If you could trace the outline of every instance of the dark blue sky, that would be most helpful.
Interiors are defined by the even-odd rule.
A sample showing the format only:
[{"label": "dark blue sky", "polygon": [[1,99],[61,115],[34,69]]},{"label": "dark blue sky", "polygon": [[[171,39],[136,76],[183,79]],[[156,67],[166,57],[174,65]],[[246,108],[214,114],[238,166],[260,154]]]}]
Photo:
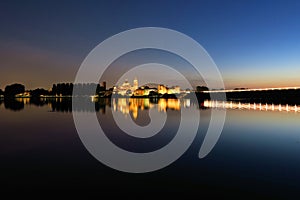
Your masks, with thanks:
[{"label": "dark blue sky", "polygon": [[195,39],[207,50],[218,66],[223,76],[227,87],[300,86],[300,1],[257,1],[235,0],[221,0],[219,1],[0,1],[0,24],[1,28],[0,37],[0,89],[11,82],[22,82],[29,88],[42,87],[50,87],[53,82],[68,81],[73,81],[77,70],[85,56],[99,43],[112,35],[131,28],[150,26],[170,28],[184,33]]}]

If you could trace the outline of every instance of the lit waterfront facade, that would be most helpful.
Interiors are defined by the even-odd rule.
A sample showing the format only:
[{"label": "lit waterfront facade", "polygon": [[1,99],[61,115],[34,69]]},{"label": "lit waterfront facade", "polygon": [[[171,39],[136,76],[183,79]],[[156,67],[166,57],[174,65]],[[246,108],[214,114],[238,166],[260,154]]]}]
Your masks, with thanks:
[{"label": "lit waterfront facade", "polygon": [[122,85],[118,87],[119,86],[114,87],[114,94],[118,94],[124,96],[133,96],[131,95],[138,96],[147,96],[151,94],[151,92],[153,92],[159,94],[180,94],[181,92],[180,87],[178,86],[176,86],[169,88],[164,85],[160,84],[156,86],[158,87],[151,87],[145,86],[139,87],[137,78],[136,77],[133,81],[133,85],[132,86],[126,78],[125,82]]},{"label": "lit waterfront facade", "polygon": [[122,85],[118,87],[114,87],[114,91],[113,89],[114,94],[118,94],[124,96],[131,96],[134,92],[134,91],[138,89],[138,80],[135,78],[133,81],[133,85],[130,84],[126,78],[125,82]]}]

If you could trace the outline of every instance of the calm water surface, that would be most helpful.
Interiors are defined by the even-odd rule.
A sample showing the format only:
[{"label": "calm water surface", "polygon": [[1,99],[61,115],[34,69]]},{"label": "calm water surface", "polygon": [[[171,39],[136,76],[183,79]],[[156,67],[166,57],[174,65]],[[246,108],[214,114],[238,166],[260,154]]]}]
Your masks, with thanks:
[{"label": "calm water surface", "polygon": [[[204,102],[199,104],[190,100],[162,100],[152,101],[144,99],[102,99],[95,103],[99,122],[112,142],[125,149],[135,152],[146,152],[161,148],[172,140],[180,122],[180,109],[196,109],[200,111],[201,121],[197,136],[189,150],[178,160],[170,166],[155,172],[143,174],[130,174],[116,171],[105,166],[91,156],[81,142],[75,128],[72,116],[71,99],[63,99],[36,101],[25,99],[18,99],[14,101],[0,101],[0,127],[1,189],[17,190],[26,188],[47,187],[62,189],[68,188],[77,189],[87,188],[92,191],[125,190],[135,190],[146,191],[150,189],[171,191],[188,190],[201,194],[218,193],[281,197],[298,197],[300,193],[300,113],[295,111],[250,109],[237,107],[227,110],[227,116],[223,132],[217,144],[208,156],[203,159],[197,157],[206,132],[209,121],[211,109],[224,109],[221,107],[208,108],[212,105]],[[167,121],[165,127],[154,137],[146,139],[136,139],[122,133],[112,119],[112,112],[124,117],[124,120],[132,118],[138,125],[145,126],[150,122],[149,109],[154,109],[158,112],[167,114]],[[91,112],[93,111],[83,108],[75,108],[76,112]]]}]

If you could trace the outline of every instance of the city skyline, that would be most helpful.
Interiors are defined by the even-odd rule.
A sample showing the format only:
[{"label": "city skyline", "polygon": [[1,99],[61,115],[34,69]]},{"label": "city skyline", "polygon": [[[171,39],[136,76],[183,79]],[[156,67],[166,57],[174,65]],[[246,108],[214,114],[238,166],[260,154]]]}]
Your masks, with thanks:
[{"label": "city skyline", "polygon": [[[142,88],[146,86],[150,87],[157,87],[159,84],[168,88],[173,88],[177,87],[183,90],[186,89],[190,90],[194,90],[198,87],[206,87],[205,82],[203,85],[199,84],[191,88],[188,88],[182,87],[174,81],[175,85],[165,84],[167,83],[161,82],[150,82],[140,81],[135,75],[135,78],[131,80],[127,78],[123,78],[118,80],[117,84],[112,85],[112,84],[107,83],[107,81],[91,82],[83,82],[79,84],[98,84],[106,89],[113,89],[126,90],[130,89],[133,91],[142,87]],[[258,91],[279,90],[284,90],[293,89],[297,90],[300,89],[300,86],[290,86],[286,87],[259,87],[255,88],[239,87],[231,89],[221,88],[208,88],[210,91],[207,92],[219,92],[224,91],[228,92],[245,91]],[[45,89],[51,91],[53,86],[53,85],[60,84],[74,84],[71,82],[64,82],[62,81],[57,83],[53,83],[48,87],[44,88],[38,87],[40,88],[28,88],[23,84],[18,82],[14,82],[10,84],[4,86],[4,88],[0,88],[3,92],[5,89],[5,87],[16,84],[20,84],[25,86],[26,91],[30,91],[36,89]],[[110,87],[106,87],[106,84],[111,85]]]},{"label": "city skyline", "polygon": [[176,191],[190,196],[211,197],[227,197],[259,199],[298,199],[300,188],[300,122],[300,0],[109,0],[2,0],[0,8],[0,121],[1,171],[1,190],[10,195],[42,192],[57,195],[66,190],[69,196],[81,194],[100,197],[118,195],[143,198],[149,194],[170,195]]},{"label": "city skyline", "polygon": [[[0,64],[1,68],[0,79],[0,88],[4,89],[5,85],[17,82],[25,85],[30,89],[51,87],[51,83],[66,82],[73,82],[77,71],[81,63],[90,51],[98,44],[110,36],[132,28],[150,26],[165,27],[179,31],[193,38],[203,46],[211,56],[220,70],[227,89],[231,89],[239,87],[256,88],[279,87],[293,87],[300,86],[300,62],[299,58],[300,46],[300,27],[298,22],[300,5],[299,1],[242,1],[204,1],[188,3],[181,1],[175,3],[171,1],[141,3],[137,1],[128,1],[124,7],[121,1],[95,3],[73,3],[71,7],[67,1],[60,2],[58,7],[55,2],[40,2],[32,1],[16,2],[3,2],[1,7],[0,24],[3,28],[0,37]],[[143,60],[148,53],[135,55],[115,63],[114,72],[121,69],[125,66],[130,66],[138,60]],[[151,57],[161,60],[171,59],[168,55],[157,55]],[[115,79],[113,72],[112,77],[104,77],[107,82]],[[179,61],[181,70],[187,66]],[[120,15],[112,15],[110,11],[116,11]],[[134,17],[137,13],[141,13],[139,18]],[[199,82],[192,86],[201,85],[198,80],[194,80]]]}]

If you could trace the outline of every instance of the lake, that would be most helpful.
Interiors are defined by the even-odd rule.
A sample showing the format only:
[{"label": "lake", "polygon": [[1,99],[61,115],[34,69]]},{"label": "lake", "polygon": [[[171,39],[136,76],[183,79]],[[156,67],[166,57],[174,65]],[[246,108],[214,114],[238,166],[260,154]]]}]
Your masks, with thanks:
[{"label": "lake", "polygon": [[[235,102],[198,102],[187,99],[131,99],[125,98],[92,100],[84,99],[95,105],[96,113],[100,124],[107,132],[107,137],[118,146],[132,152],[148,152],[161,148],[173,139],[180,122],[180,113],[182,109],[200,112],[200,123],[197,135],[190,148],[176,161],[170,165],[160,170],[143,174],[134,174],[122,172],[109,168],[98,161],[86,150],[77,133],[73,120],[71,99],[65,98],[33,100],[25,99],[0,100],[0,128],[1,188],[5,190],[29,190],[33,188],[73,189],[86,189],[92,192],[123,191],[186,191],[198,193],[199,197],[203,195],[225,194],[236,196],[259,196],[284,198],[289,197],[297,198],[300,190],[300,107],[293,105],[252,104]],[[150,123],[149,112],[152,108],[158,113],[167,116],[166,124],[160,132],[151,138],[142,139],[129,137],[121,131],[113,120],[113,115],[123,116],[125,120],[131,119],[140,126],[145,126]],[[198,154],[208,126],[212,110],[220,111],[227,108],[227,115],[223,131],[217,143],[210,153],[204,159],[199,159]],[[95,111],[88,108],[72,108],[77,112],[90,113]]]}]

